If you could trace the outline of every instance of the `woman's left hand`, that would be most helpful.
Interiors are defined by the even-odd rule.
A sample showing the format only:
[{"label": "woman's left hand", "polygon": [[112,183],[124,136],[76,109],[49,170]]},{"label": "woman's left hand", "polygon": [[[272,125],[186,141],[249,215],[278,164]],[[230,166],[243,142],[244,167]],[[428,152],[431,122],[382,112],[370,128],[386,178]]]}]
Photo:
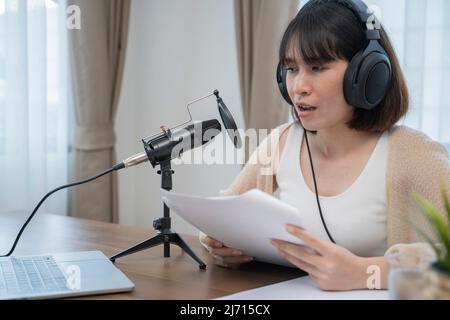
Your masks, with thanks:
[{"label": "woman's left hand", "polygon": [[366,272],[366,264],[364,258],[355,255],[346,249],[331,242],[318,239],[303,229],[292,225],[287,225],[287,231],[302,240],[306,245],[300,245],[285,241],[272,239],[271,242],[278,250],[280,255],[296,266],[309,274],[311,278],[320,289],[333,291],[359,289],[367,288],[366,283],[368,275]]}]

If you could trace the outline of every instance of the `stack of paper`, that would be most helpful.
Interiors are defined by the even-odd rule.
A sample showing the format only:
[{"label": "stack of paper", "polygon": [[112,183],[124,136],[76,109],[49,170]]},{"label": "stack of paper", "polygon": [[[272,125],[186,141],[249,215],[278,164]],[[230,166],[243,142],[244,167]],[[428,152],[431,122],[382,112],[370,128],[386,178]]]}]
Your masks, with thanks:
[{"label": "stack of paper", "polygon": [[172,211],[205,233],[222,242],[228,247],[239,249],[246,255],[253,257],[257,260],[287,266],[294,267],[290,263],[278,255],[276,248],[270,244],[270,239],[281,239],[295,243],[302,244],[301,240],[288,233],[285,228],[287,223],[302,227],[302,221],[301,216],[297,209],[257,189],[251,190],[239,196],[201,197],[186,195],[168,191],[161,189],[163,200]]}]

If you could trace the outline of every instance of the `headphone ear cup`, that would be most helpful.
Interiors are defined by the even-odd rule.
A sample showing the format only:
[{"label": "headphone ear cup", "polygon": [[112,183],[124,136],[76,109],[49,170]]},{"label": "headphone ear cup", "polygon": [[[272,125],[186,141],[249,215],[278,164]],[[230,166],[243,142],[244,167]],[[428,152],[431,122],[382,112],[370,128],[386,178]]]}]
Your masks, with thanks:
[{"label": "headphone ear cup", "polygon": [[373,52],[365,58],[360,70],[360,81],[365,84],[364,89],[365,94],[364,98],[365,104],[372,109],[379,105],[385,97],[389,88],[391,81],[391,65],[387,56],[378,52]]},{"label": "headphone ear cup", "polygon": [[278,86],[281,94],[284,99],[288,104],[292,106],[293,104],[290,98],[287,88],[286,82],[287,70],[279,63],[277,67],[276,76]]},{"label": "headphone ear cup", "polygon": [[344,94],[345,98],[349,104],[355,107],[364,109],[371,110],[378,106],[385,97],[391,81],[391,65],[387,56],[379,52],[373,51],[368,54],[363,56],[363,51],[359,51],[350,62],[344,77]]},{"label": "headphone ear cup", "polygon": [[358,51],[354,56],[349,63],[346,71],[344,77],[344,96],[348,104],[355,107],[359,108],[361,103],[359,97],[361,93],[360,89],[357,85],[357,81],[359,69],[361,62],[363,51]]}]

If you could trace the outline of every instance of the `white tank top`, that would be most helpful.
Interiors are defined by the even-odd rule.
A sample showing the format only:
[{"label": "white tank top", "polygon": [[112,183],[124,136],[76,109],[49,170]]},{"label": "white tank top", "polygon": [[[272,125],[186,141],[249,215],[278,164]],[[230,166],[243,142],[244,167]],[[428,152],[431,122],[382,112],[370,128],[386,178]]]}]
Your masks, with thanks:
[{"label": "white tank top", "polygon": [[[386,201],[386,172],[388,141],[388,131],[385,131],[378,141],[376,146],[362,172],[349,188],[337,196],[319,196],[323,216],[330,234],[338,245],[342,246],[359,256],[368,257],[383,256],[387,248]],[[286,142],[283,150],[278,172],[276,176],[279,192],[280,200],[298,208],[304,222],[304,228],[320,239],[329,240],[321,220],[315,195],[308,187],[303,177],[300,165],[300,154],[304,131],[300,124],[293,124],[289,130]]]}]

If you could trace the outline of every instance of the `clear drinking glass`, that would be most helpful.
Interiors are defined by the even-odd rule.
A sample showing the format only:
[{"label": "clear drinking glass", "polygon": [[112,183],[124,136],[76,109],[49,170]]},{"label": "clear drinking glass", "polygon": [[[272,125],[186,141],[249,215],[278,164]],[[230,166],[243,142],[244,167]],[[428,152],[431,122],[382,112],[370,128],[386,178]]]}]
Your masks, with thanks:
[{"label": "clear drinking glass", "polygon": [[387,255],[386,259],[389,267],[388,282],[389,298],[393,300],[419,300],[424,299],[424,290],[426,282],[425,271],[428,267],[430,262],[420,258],[420,257],[410,254],[402,253],[394,253]]}]

